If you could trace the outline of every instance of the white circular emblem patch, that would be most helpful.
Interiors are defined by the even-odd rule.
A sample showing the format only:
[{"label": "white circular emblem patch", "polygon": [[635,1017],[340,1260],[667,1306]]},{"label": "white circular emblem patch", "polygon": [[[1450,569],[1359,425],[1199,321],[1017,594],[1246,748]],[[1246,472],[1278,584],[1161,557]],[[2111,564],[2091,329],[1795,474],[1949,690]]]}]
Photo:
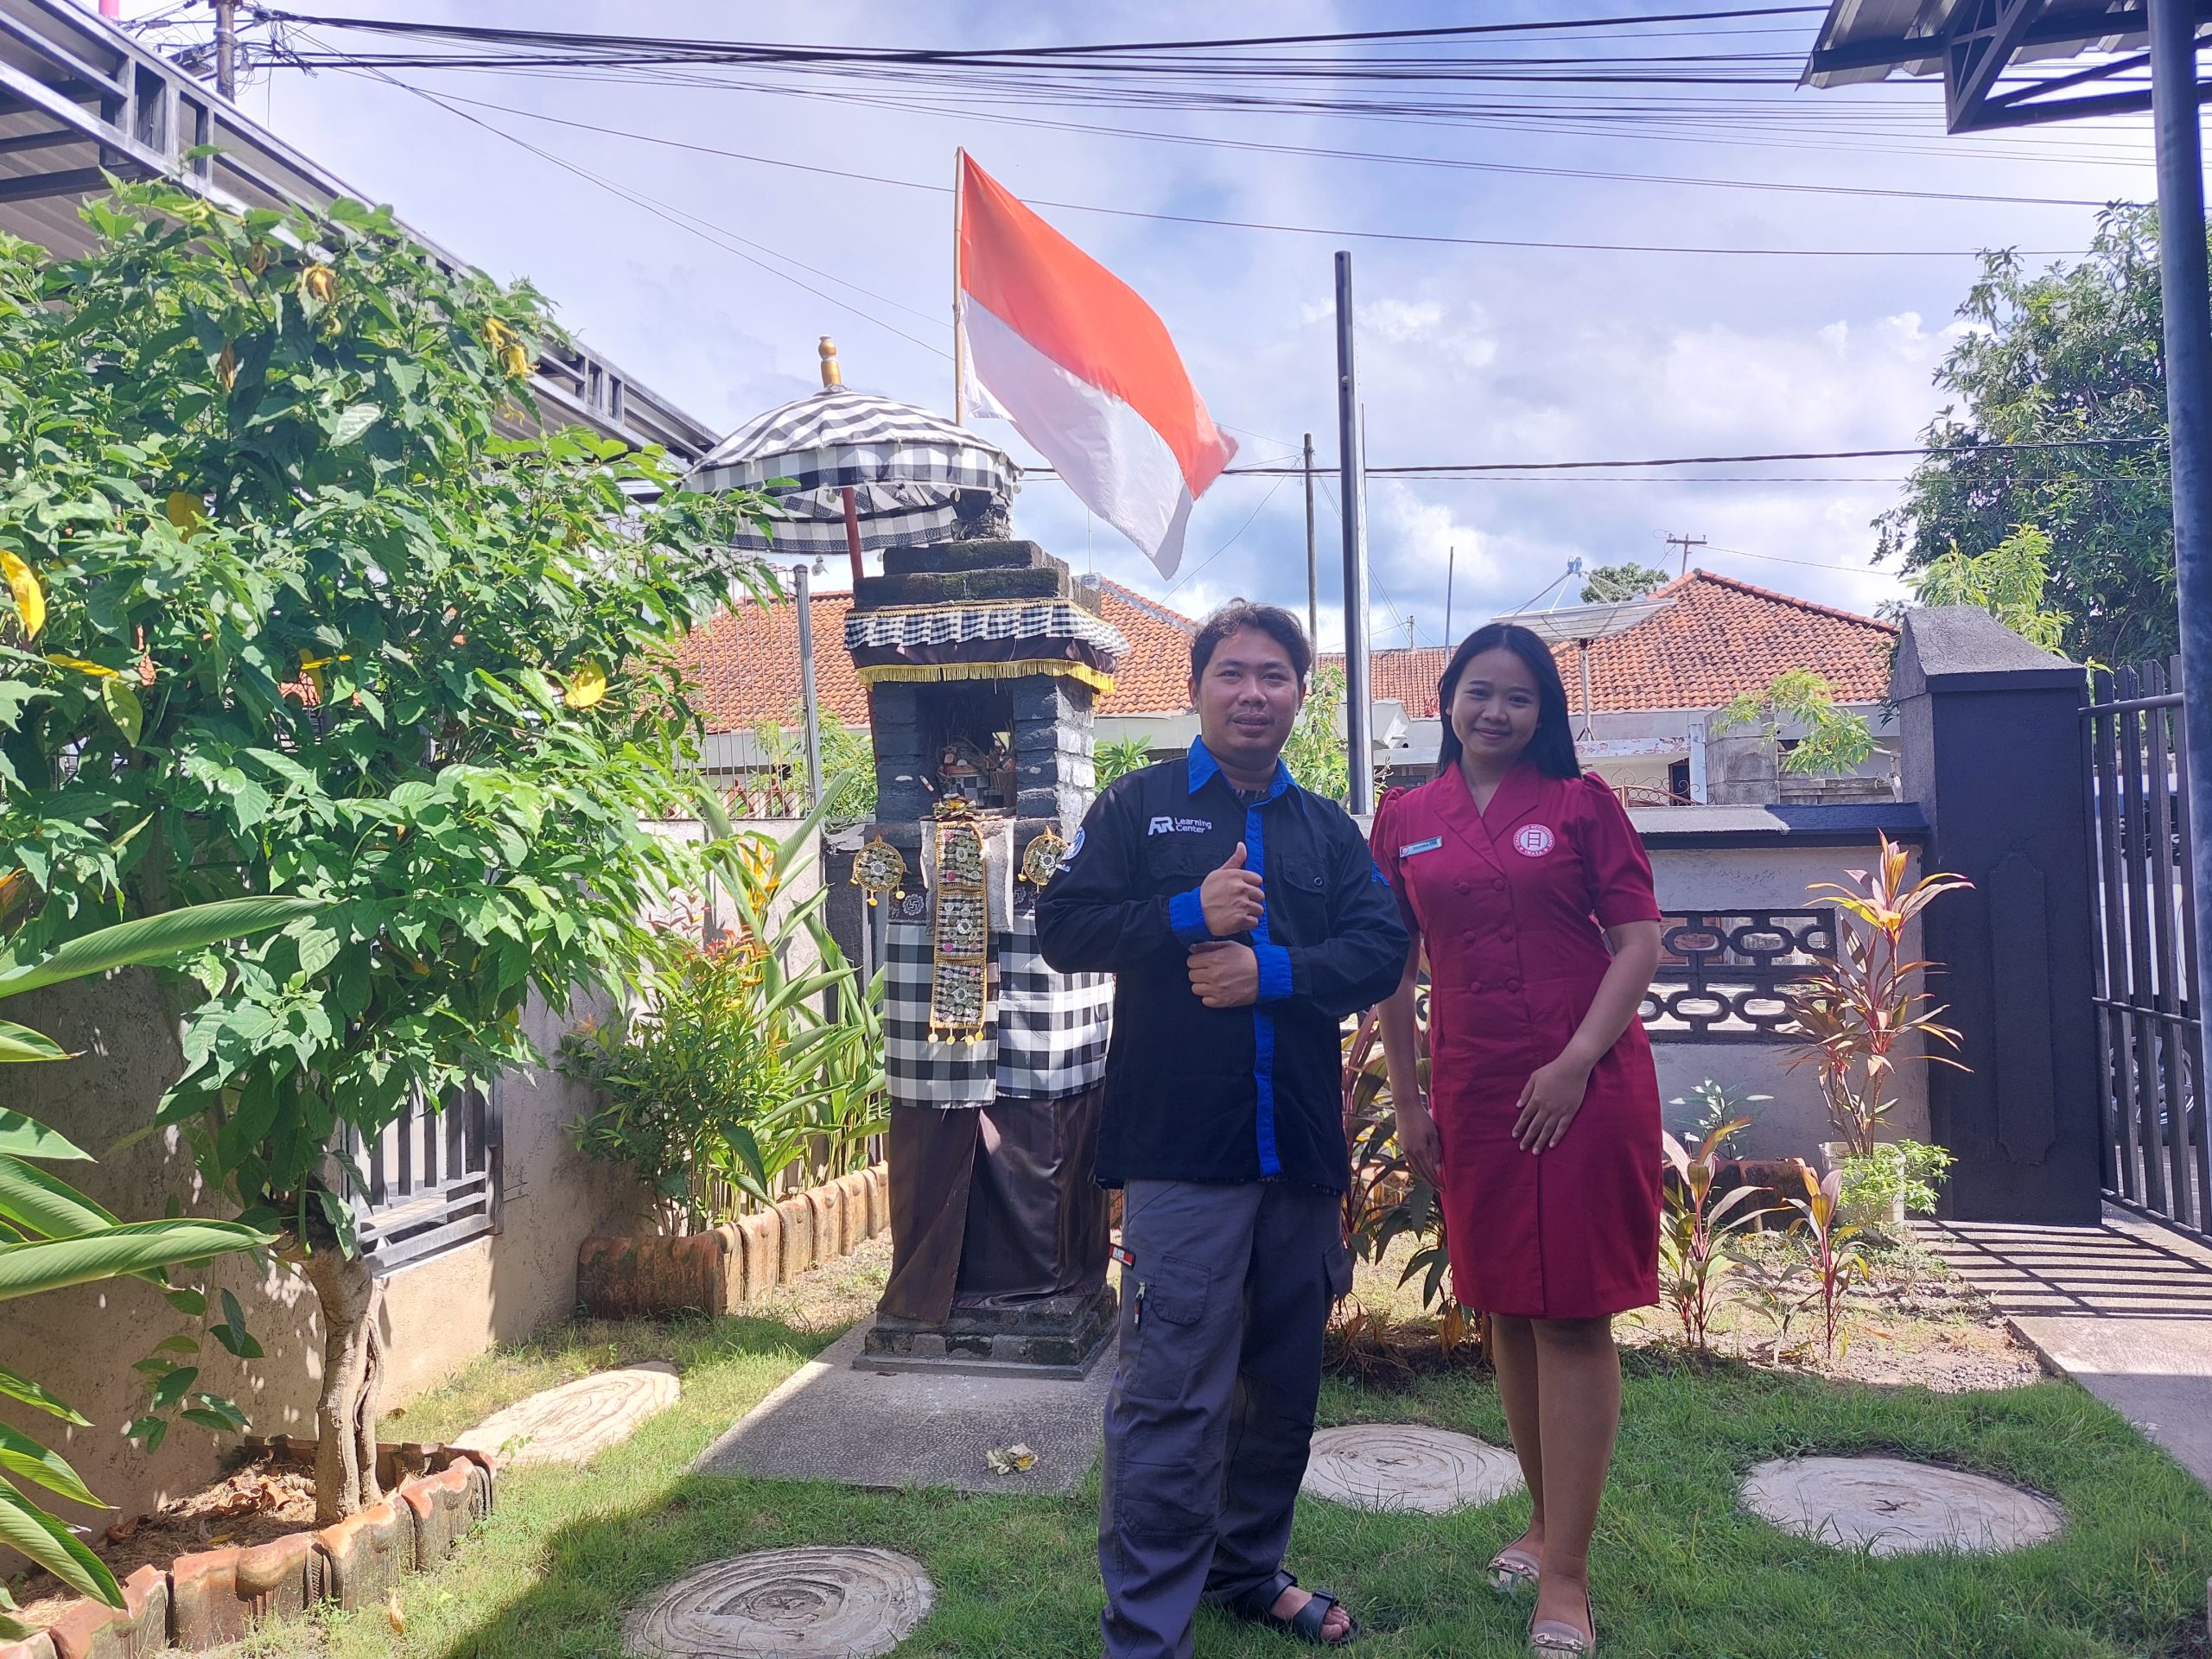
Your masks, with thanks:
[{"label": "white circular emblem patch", "polygon": [[1554,832],[1548,827],[1541,824],[1529,824],[1522,827],[1515,834],[1513,844],[1518,852],[1529,858],[1541,858],[1551,851],[1555,842]]}]

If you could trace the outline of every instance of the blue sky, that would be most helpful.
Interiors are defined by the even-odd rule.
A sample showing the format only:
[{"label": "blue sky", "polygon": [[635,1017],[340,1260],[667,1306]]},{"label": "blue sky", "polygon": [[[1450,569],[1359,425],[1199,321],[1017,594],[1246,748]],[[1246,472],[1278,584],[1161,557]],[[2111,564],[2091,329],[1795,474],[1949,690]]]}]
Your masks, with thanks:
[{"label": "blue sky", "polygon": [[[1973,258],[1765,258],[1445,247],[1193,226],[1044,208],[1057,226],[1135,287],[1165,318],[1215,416],[1238,434],[1245,461],[1285,459],[1310,429],[1324,467],[1335,461],[1332,251],[1352,248],[1360,307],[1360,365],[1372,462],[1572,459],[1909,446],[1942,399],[1929,383],[1977,265]],[[342,73],[282,72],[245,91],[244,106],[412,224],[499,276],[535,279],[575,331],[709,424],[724,429],[816,385],[816,337],[836,337],[849,382],[950,412],[950,197],[694,153],[480,109],[481,119],[717,227],[709,240],[399,89]],[[1726,246],[2081,250],[2094,219],[2088,207],[1920,200],[1457,171],[1081,134],[861,102],[718,88],[620,86],[408,71],[422,85],[523,110],[767,157],[931,184],[950,183],[957,143],[1024,197],[1287,224],[1486,238]],[[1705,536],[1704,567],[1860,611],[1897,594],[1895,577],[1868,569],[1873,515],[1895,500],[1902,461],[1709,469],[1859,482],[1372,482],[1369,496],[1378,641],[1442,640],[1447,549],[1457,548],[1457,630],[1522,602],[1557,577],[1568,560],[1671,562],[1666,535]],[[1070,118],[1184,135],[1560,168],[1780,182],[2106,200],[2151,193],[2145,118],[1968,141],[1943,137],[1936,86],[1772,95],[1778,117],[1715,132],[1433,128],[1399,122],[1259,114],[1058,111]],[[852,0],[769,10],[661,0],[346,0],[332,10],[550,28],[869,44],[1009,44],[1338,29],[1690,9],[1623,4],[1016,4],[1008,0],[926,7]],[[1304,509],[1298,481],[1230,477],[1199,502],[1173,605],[1196,613],[1236,594],[1305,605]],[[1034,480],[1019,498],[1016,527],[1065,559],[1159,596],[1169,585],[1053,480]],[[1324,645],[1341,627],[1334,479],[1319,499]],[[1802,54],[1814,17],[1747,20],[1730,47]],[[737,257],[734,235],[841,278]]]}]

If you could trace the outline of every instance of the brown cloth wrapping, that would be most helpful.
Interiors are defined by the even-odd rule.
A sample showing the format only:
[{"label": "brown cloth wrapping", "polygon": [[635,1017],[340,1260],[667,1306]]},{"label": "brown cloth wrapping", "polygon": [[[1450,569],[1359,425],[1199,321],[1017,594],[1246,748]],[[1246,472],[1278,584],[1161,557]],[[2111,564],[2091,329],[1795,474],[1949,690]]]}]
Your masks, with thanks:
[{"label": "brown cloth wrapping", "polygon": [[1109,1244],[1109,1195],[1092,1179],[1103,1092],[1103,1083],[1073,1095],[1049,1099],[1005,1096],[975,1109],[890,1106],[888,1154],[893,1263],[879,1308],[884,1314],[927,1324],[944,1323],[957,1307],[1000,1308],[1094,1291],[1103,1282]]}]

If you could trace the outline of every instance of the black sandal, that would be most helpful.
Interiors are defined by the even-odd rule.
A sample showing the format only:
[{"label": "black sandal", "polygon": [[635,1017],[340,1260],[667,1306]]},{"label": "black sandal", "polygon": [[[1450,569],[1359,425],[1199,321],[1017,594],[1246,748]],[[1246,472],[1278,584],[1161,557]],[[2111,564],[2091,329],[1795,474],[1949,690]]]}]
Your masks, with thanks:
[{"label": "black sandal", "polygon": [[1347,1612],[1348,1626],[1344,1635],[1332,1642],[1322,1634],[1329,1612],[1341,1605],[1339,1599],[1328,1591],[1316,1588],[1299,1611],[1286,1620],[1273,1614],[1272,1608],[1284,1590],[1299,1585],[1295,1576],[1280,1569],[1272,1579],[1227,1605],[1227,1610],[1238,1618],[1313,1645],[1342,1646],[1355,1641],[1361,1631],[1357,1620]]}]

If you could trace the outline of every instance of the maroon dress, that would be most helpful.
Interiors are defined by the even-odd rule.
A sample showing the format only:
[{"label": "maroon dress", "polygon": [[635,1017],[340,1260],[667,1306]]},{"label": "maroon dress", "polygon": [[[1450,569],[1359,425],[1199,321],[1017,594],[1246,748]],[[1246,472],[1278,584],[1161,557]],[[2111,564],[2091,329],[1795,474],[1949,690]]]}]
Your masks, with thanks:
[{"label": "maroon dress", "polygon": [[1442,1207],[1456,1296],[1464,1306],[1502,1315],[1562,1319],[1608,1316],[1656,1301],[1662,1111],[1648,1037],[1634,1021],[1591,1073],[1583,1105],[1559,1145],[1540,1154],[1521,1151],[1513,1135],[1521,1092],[1533,1071],[1559,1057],[1586,1014],[1611,960],[1603,929],[1659,918],[1648,856],[1611,790],[1599,779],[1550,779],[1525,762],[1502,781],[1486,811],[1479,811],[1459,769],[1383,802],[1372,830],[1373,855],[1397,895],[1409,930],[1426,944],[1431,982],[1431,1109],[1441,1143]]}]

